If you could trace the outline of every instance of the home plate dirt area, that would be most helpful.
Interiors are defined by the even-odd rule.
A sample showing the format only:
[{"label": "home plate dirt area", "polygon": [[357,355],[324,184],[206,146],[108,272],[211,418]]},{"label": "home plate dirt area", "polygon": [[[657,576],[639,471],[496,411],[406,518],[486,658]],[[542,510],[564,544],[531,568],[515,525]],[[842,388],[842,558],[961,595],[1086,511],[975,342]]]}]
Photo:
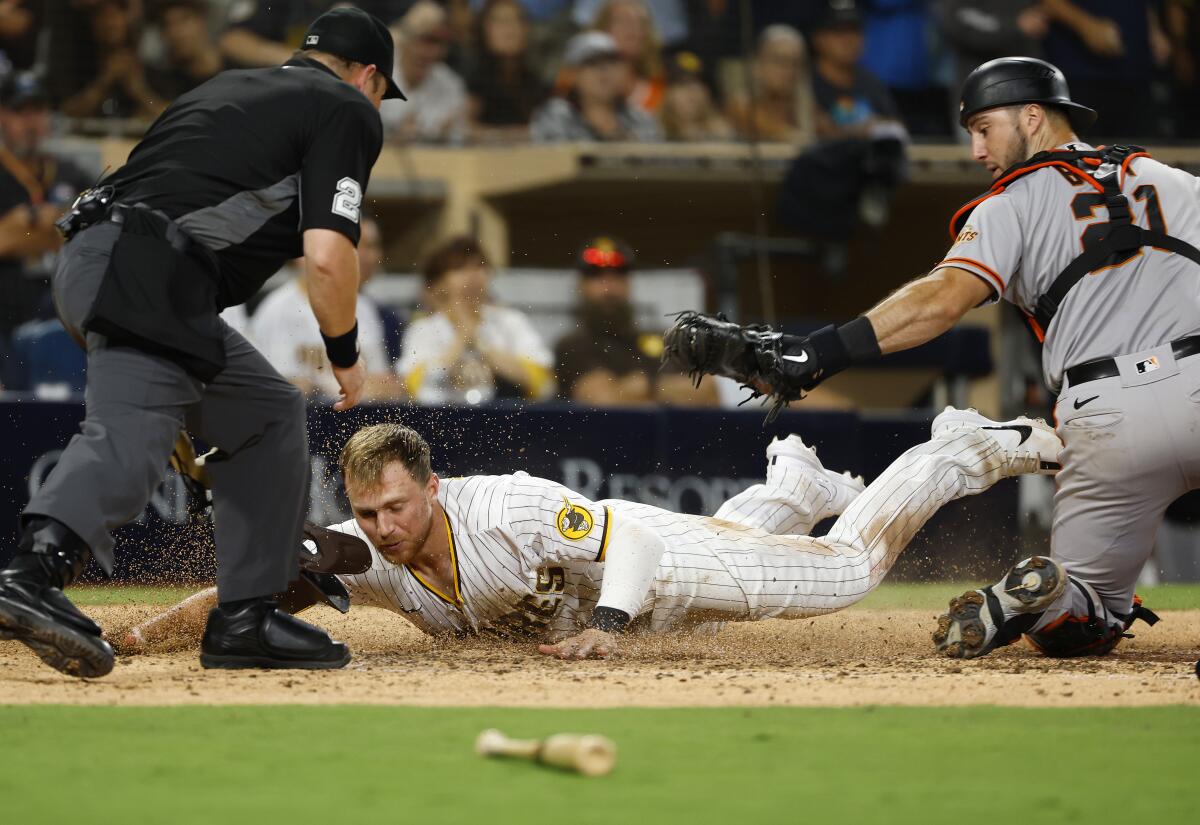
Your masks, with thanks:
[{"label": "home plate dirt area", "polygon": [[[433,639],[422,635],[398,616],[375,608],[356,608],[347,617],[324,608],[305,615],[351,645],[355,658],[346,670],[327,672],[277,671],[204,671],[198,664],[198,639],[180,639],[171,651],[120,657],[112,675],[85,682],[59,675],[16,642],[0,642],[0,700],[7,704],[170,705],[335,703],[437,706],[584,707],[918,705],[1095,706],[1200,705],[1200,685],[1193,668],[1200,646],[1200,610],[1161,610],[1162,622],[1152,628],[1139,624],[1113,655],[1094,659],[1048,660],[1020,643],[975,661],[936,658],[930,640],[936,611],[928,608],[864,608],[806,620],[732,624],[711,636],[676,635],[627,639],[619,657],[609,661],[563,662],[543,657],[532,644],[484,639]],[[132,603],[91,606],[85,609],[114,635],[162,609],[162,605]]]}]

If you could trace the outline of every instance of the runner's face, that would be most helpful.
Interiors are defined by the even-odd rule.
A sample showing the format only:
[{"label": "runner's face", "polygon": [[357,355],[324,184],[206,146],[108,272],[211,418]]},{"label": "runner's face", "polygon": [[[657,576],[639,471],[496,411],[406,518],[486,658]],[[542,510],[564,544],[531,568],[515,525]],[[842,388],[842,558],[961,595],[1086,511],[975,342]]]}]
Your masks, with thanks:
[{"label": "runner's face", "polygon": [[433,474],[425,485],[416,482],[403,464],[397,461],[385,466],[378,484],[371,488],[361,487],[347,480],[346,489],[354,516],[359,526],[383,557],[394,564],[409,564],[419,555],[431,532],[439,478]]}]

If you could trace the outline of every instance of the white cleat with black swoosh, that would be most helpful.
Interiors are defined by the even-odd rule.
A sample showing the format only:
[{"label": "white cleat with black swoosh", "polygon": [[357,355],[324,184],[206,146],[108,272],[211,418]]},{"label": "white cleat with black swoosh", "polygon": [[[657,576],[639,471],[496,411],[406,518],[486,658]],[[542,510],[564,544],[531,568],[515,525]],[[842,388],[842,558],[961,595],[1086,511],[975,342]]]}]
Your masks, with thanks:
[{"label": "white cleat with black swoosh", "polygon": [[936,437],[958,430],[979,430],[995,440],[1004,451],[1012,474],[1035,473],[1054,476],[1061,468],[1060,455],[1063,445],[1053,428],[1043,419],[1035,419],[1022,416],[1008,421],[994,421],[969,408],[961,410],[949,406],[935,418],[931,428],[932,437]]}]

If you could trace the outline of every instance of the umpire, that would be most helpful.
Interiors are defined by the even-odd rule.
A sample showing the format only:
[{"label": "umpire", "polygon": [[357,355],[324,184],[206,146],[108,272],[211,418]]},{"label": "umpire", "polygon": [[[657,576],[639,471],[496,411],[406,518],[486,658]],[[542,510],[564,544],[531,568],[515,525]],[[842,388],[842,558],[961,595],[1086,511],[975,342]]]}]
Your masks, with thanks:
[{"label": "umpire", "polygon": [[113,653],[97,625],[76,609],[62,593],[93,555],[107,573],[113,565],[113,530],[138,516],[161,480],[181,426],[209,444],[220,602],[209,616],[200,659],[205,667],[338,668],[350,661],[350,651],[322,630],[278,611],[271,597],[295,578],[309,472],[304,399],[247,340],[217,317],[221,309],[245,302],[288,259],[304,255],[311,305],[342,393],[334,409],[347,410],[358,402],[365,378],[356,343],[357,250],[363,194],[382,142],[381,100],[404,97],[390,77],[394,57],[391,36],[381,21],[356,8],[338,8],[319,17],[305,35],[303,48],[281,67],[224,72],[175,101],[151,127],[124,167],[80,200],[60,225],[68,239],[53,280],[56,305],[66,328],[87,348],[86,420],[24,512],[17,555],[0,575],[0,638],[18,638],[55,669],[78,677],[102,676],[113,668]]}]

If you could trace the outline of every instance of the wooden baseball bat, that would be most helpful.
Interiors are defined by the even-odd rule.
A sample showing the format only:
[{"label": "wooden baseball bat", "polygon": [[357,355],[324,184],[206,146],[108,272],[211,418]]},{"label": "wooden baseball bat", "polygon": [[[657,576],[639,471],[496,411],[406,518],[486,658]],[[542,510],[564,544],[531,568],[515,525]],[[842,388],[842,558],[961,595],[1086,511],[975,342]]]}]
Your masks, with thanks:
[{"label": "wooden baseball bat", "polygon": [[599,735],[555,734],[543,740],[520,740],[510,738],[498,730],[488,729],[480,733],[475,744],[475,751],[482,756],[499,756],[525,759],[560,768],[575,771],[587,776],[600,776],[608,774],[613,769],[616,758],[616,746],[610,739]]}]

